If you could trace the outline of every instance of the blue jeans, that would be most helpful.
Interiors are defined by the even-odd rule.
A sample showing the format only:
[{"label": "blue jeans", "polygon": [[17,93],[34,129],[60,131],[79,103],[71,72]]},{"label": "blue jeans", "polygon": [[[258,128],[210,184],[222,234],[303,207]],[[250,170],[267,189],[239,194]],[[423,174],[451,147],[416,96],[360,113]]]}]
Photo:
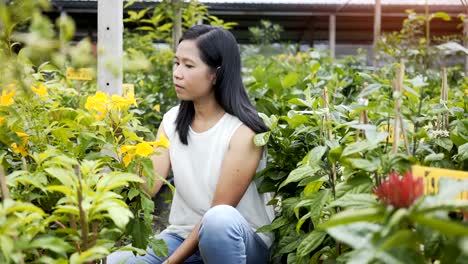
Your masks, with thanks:
[{"label": "blue jeans", "polygon": [[[203,217],[199,232],[199,241],[198,250],[183,263],[200,264],[241,264],[245,263],[254,264],[268,263],[269,254],[269,250],[263,241],[252,229],[245,219],[234,207],[226,205],[218,205],[208,210]],[[115,252],[107,257],[107,264],[124,263],[130,264],[143,263],[157,264],[161,263],[166,259],[155,255],[151,248],[147,248],[147,255],[134,257],[131,252]],[[166,242],[170,256],[181,244],[185,240],[176,234],[168,233],[161,233],[155,237],[162,239]]]}]

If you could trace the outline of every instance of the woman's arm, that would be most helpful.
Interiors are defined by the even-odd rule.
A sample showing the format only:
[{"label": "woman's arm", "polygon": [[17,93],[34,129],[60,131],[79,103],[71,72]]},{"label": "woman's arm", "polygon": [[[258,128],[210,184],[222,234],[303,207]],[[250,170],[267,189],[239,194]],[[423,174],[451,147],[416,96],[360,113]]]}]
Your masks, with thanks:
[{"label": "woman's arm", "polygon": [[[160,147],[156,147],[155,150],[158,154],[151,157],[156,175],[153,186],[149,193],[152,197],[159,191],[163,184],[163,181],[159,177],[166,179],[169,173],[170,167],[170,162],[169,149],[164,148]],[[163,135],[167,137],[162,124],[161,124],[158,131],[156,138],[157,140],[160,139],[160,136]],[[147,185],[146,188],[150,188]]]},{"label": "woman's arm", "polygon": [[[252,130],[244,125],[241,125],[234,134],[230,142],[229,147],[223,161],[220,177],[217,184],[211,207],[222,204],[229,205],[236,207],[243,196],[252,180],[255,175],[262,153],[262,148],[257,147],[253,142],[253,138],[255,134]],[[175,252],[170,257],[165,263],[173,264],[176,263],[183,263],[183,261],[195,252],[198,246],[198,235],[200,223],[198,223],[187,238]]]}]

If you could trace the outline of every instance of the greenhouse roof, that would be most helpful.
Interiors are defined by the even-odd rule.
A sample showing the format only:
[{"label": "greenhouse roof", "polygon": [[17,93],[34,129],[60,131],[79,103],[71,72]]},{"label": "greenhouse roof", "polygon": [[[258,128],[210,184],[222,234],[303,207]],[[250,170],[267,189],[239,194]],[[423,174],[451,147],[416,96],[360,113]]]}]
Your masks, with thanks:
[{"label": "greenhouse roof", "polygon": [[[284,30],[281,34],[281,40],[299,43],[318,43],[329,40],[329,16],[333,14],[336,18],[336,43],[372,43],[373,38],[374,6],[375,0],[197,0],[207,5],[209,13],[225,21],[239,23],[231,31],[240,43],[249,43],[250,39],[249,27],[258,26],[261,20],[268,20],[282,26]],[[77,25],[77,38],[88,36],[95,40],[97,36],[97,0],[51,0],[53,7],[49,13],[52,19],[58,17],[61,12],[67,12],[75,21]],[[459,26],[460,22],[458,15],[466,12],[461,0],[428,0],[430,13],[437,12],[445,12],[452,18],[449,22],[438,19],[431,21],[431,33],[435,36],[461,34],[463,29]],[[410,9],[418,13],[425,13],[425,0],[381,0],[382,6],[382,32],[391,32],[400,30],[404,19],[408,17],[406,10]],[[155,5],[162,0],[138,0],[129,9],[139,10]]]},{"label": "greenhouse roof", "polygon": [[[326,5],[338,5],[342,4],[349,5],[374,5],[376,0],[325,0],[327,1],[319,0],[199,0],[199,2],[206,3],[233,3],[256,4],[303,4]],[[381,0],[382,5],[425,5],[426,0],[410,0],[406,1],[398,0]],[[428,0],[429,5],[462,5],[460,0]]]},{"label": "greenhouse roof", "polygon": [[[308,0],[197,0],[202,3],[227,4],[290,4],[321,5],[374,5],[376,0]],[[426,5],[426,0],[381,0],[381,5]],[[428,5],[462,5],[461,0],[428,0]],[[66,1],[60,1],[63,2],[95,2],[98,0],[68,0]],[[137,0],[137,2],[161,2],[161,0]]]}]

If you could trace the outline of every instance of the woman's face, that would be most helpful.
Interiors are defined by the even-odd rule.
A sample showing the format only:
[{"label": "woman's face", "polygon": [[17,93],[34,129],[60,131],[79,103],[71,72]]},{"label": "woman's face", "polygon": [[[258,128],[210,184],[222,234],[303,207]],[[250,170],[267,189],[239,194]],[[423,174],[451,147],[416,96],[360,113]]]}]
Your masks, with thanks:
[{"label": "woman's face", "polygon": [[215,75],[211,68],[201,60],[200,53],[195,41],[193,40],[183,40],[178,46],[175,55],[173,71],[173,80],[177,96],[180,100],[189,101],[196,101],[206,99],[213,95],[213,83],[215,79]]}]

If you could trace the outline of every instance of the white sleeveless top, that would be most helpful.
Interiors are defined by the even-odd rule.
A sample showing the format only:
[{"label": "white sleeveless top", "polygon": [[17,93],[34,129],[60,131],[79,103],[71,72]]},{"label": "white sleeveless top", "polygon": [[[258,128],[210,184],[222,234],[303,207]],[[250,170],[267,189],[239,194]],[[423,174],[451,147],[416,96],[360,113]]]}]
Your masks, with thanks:
[{"label": "white sleeveless top", "polygon": [[[238,118],[227,113],[212,127],[204,132],[198,133],[189,128],[188,139],[188,145],[183,145],[175,128],[175,122],[179,109],[179,105],[171,109],[164,115],[162,123],[167,136],[170,142],[170,157],[176,191],[174,195],[169,217],[169,225],[163,232],[175,233],[185,238],[190,234],[194,227],[201,219],[205,213],[211,206],[220,173],[223,160],[229,146],[230,140],[234,133],[242,124]],[[254,230],[271,223],[274,218],[274,207],[265,205],[272,199],[271,194],[259,194],[257,190],[257,182],[252,181],[238,205],[237,209]],[[273,241],[273,235],[269,233],[257,233],[269,248]],[[257,171],[264,168],[266,164],[266,156],[265,151]]]}]

